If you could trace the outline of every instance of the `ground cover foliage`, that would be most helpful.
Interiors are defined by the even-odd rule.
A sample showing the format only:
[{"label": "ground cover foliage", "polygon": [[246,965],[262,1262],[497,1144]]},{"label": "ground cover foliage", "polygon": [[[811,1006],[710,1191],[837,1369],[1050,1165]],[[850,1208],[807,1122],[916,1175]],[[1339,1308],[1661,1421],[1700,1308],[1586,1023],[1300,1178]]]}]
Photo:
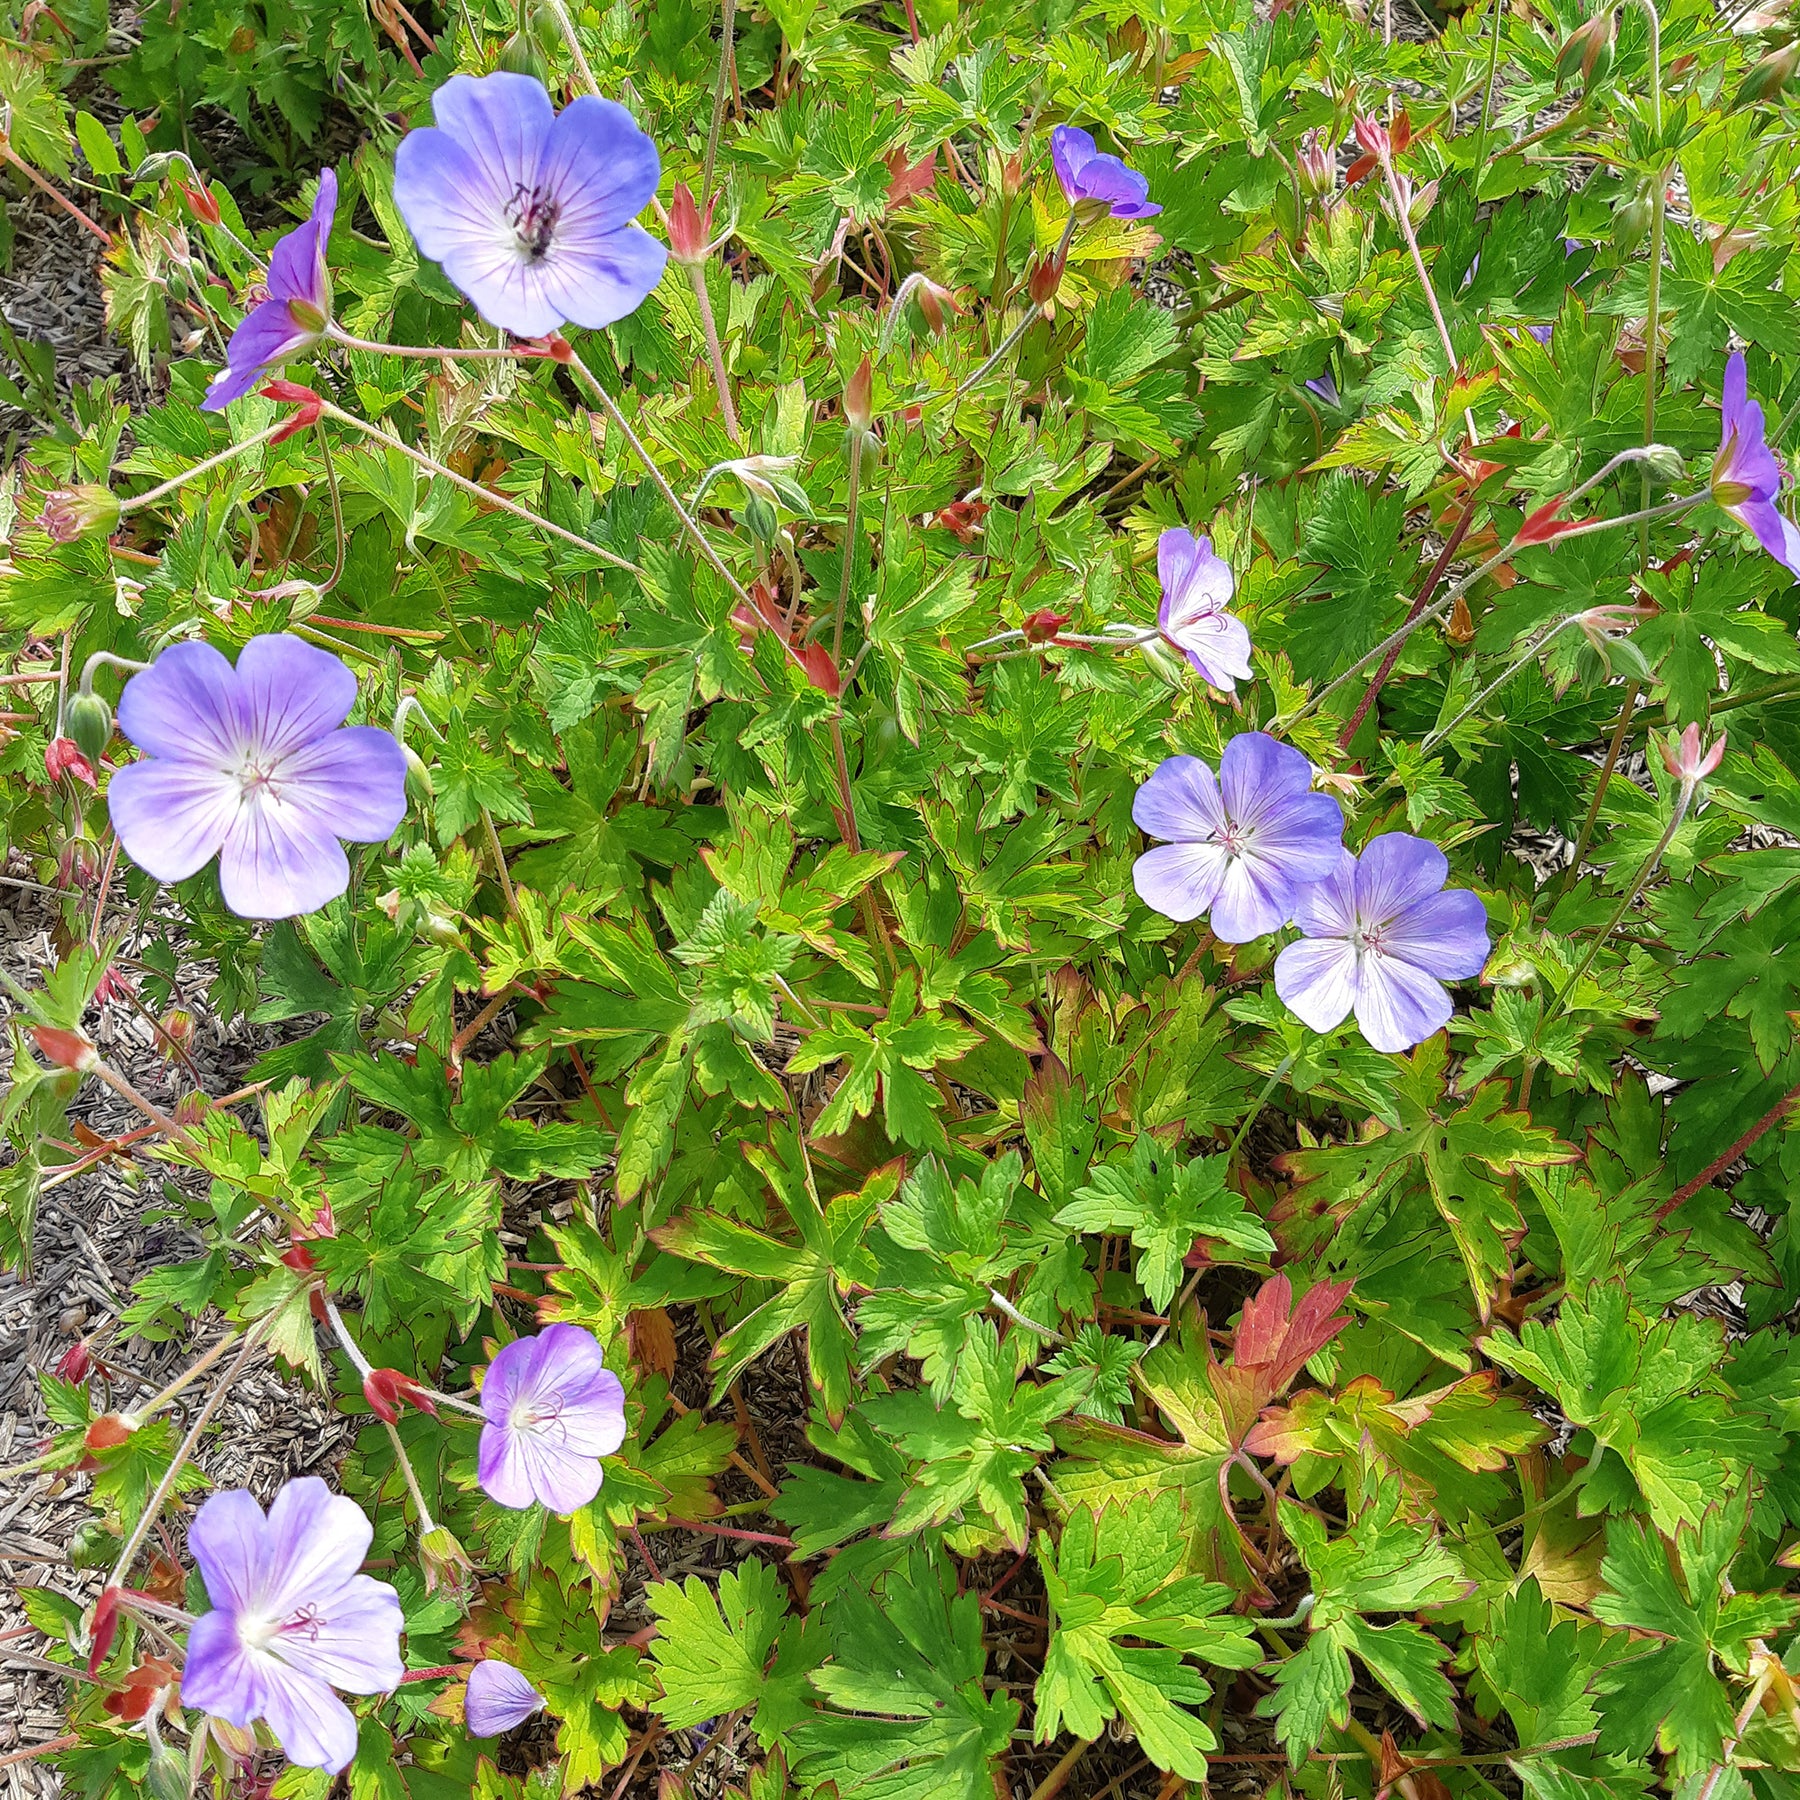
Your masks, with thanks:
[{"label": "ground cover foliage", "polygon": [[[62,894],[61,960],[13,998],[0,1261],[29,1263],[43,1183],[112,1156],[204,1250],[140,1281],[122,1336],[42,1376],[55,1433],[26,1467],[85,1474],[94,1518],[70,1555],[106,1578],[92,1604],[33,1589],[25,1654],[70,1670],[70,1729],[51,1759],[76,1793],[325,1795],[340,1770],[355,1800],[641,1792],[930,1797],[1116,1792],[1784,1796],[1800,1778],[1791,1552],[1800,1539],[1800,1254],[1791,1217],[1800,903],[1800,565],[1775,463],[1800,402],[1788,28],[1745,6],[1501,4],[1407,31],[1324,0],[1263,15],[1233,1],[575,6],[200,3],[113,40],[97,7],[26,8],[0,52],[7,158],[89,216],[113,325],[161,399],[135,408],[20,345],[7,399],[40,421],[7,489],[5,831],[14,870]],[[457,262],[425,127],[501,91],[605,126],[618,170],[649,167],[639,239],[543,325]],[[285,1024],[244,1095],[189,1094],[115,1141],[70,1126],[98,1007],[148,1008],[180,1066],[174,920],[217,1013]],[[189,1464],[220,1386],[252,1355],[275,1355],[365,1423],[334,1486],[292,1482],[269,1519]],[[307,682],[341,695],[307,752],[356,758],[293,859],[262,864],[167,786],[186,731],[261,755]],[[602,177],[497,187],[529,275]],[[105,1356],[186,1333],[216,1346],[186,1387],[148,1399],[107,1377]],[[288,1704],[295,1657],[355,1709],[343,1751]],[[723,1572],[643,1583],[659,1547],[701,1537]],[[271,703],[194,697],[274,668]],[[125,930],[158,919],[169,945],[121,960]]]}]

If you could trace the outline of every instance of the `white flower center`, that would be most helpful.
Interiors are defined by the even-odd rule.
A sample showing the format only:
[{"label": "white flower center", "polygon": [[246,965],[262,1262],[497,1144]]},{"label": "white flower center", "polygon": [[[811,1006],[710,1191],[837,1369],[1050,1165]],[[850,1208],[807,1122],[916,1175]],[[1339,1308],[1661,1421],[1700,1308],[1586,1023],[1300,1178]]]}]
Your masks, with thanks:
[{"label": "white flower center", "polygon": [[257,748],[247,752],[234,773],[240,785],[242,801],[253,804],[266,800],[275,801],[281,799],[280,760]]}]

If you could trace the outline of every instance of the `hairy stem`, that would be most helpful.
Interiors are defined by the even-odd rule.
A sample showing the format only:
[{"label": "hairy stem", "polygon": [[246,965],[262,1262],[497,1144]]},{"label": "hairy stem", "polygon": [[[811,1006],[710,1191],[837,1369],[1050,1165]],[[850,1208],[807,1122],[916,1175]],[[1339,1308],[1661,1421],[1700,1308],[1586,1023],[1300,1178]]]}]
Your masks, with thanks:
[{"label": "hairy stem", "polygon": [[713,106],[703,164],[700,203],[703,209],[712,195],[716,161],[734,58],[735,0],[722,0],[721,44]]},{"label": "hairy stem", "polygon": [[1683,1183],[1653,1215],[1653,1222],[1660,1223],[1695,1194],[1708,1185],[1727,1169],[1764,1135],[1784,1118],[1800,1100],[1800,1086],[1795,1086],[1724,1151],[1687,1182]]},{"label": "hairy stem", "polygon": [[731,392],[715,318],[707,286],[705,264],[689,262],[687,270],[699,310],[724,425],[734,446],[742,447],[743,439]]},{"label": "hairy stem", "polygon": [[1579,878],[1580,868],[1598,820],[1605,795],[1619,759],[1626,734],[1634,715],[1641,689],[1641,683],[1629,681],[1626,686],[1620,712],[1606,757],[1599,773],[1594,794],[1568,863],[1557,879],[1552,895],[1553,905]]}]

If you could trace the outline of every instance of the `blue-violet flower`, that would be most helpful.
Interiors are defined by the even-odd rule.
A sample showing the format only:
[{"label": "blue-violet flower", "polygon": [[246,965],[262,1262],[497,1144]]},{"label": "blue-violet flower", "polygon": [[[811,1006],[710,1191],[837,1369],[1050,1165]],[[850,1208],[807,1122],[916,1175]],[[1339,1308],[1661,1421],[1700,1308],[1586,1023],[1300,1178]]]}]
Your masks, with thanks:
[{"label": "blue-violet flower", "polygon": [[655,194],[661,169],[656,147],[619,103],[587,94],[557,113],[542,82],[503,70],[482,77],[454,76],[433,96],[435,126],[412,130],[401,142],[395,160],[394,199],[422,254],[440,263],[446,276],[489,322],[525,338],[549,335],[566,322],[593,329],[609,325],[634,311],[662,277],[668,250],[632,221]]},{"label": "blue-violet flower", "polygon": [[228,341],[225,367],[214,377],[201,404],[203,410],[219,411],[249,392],[266,372],[311,349],[325,333],[331,318],[333,295],[326,263],[326,249],[339,193],[335,171],[327,167],[320,173],[314,205],[308,220],[281,238],[271,252],[266,297],[251,308]]},{"label": "blue-violet flower", "polygon": [[508,1732],[545,1707],[544,1697],[510,1663],[488,1658],[476,1664],[469,1675],[464,1702],[465,1723],[471,1735],[491,1738]]},{"label": "blue-violet flower", "polygon": [[300,1477],[281,1488],[266,1516],[252,1495],[243,1489],[214,1493],[199,1509],[188,1536],[213,1608],[190,1627],[182,1685],[182,1702],[243,1729],[264,1720],[293,1763],[337,1773],[352,1761],[357,1747],[357,1722],[333,1689],[355,1694],[381,1694],[397,1685],[405,1672],[398,1647],[403,1613],[395,1588],[359,1572],[372,1538],[372,1526],[359,1507],[315,1477]]},{"label": "blue-violet flower", "polygon": [[1490,951],[1486,912],[1478,896],[1466,890],[1443,891],[1449,863],[1437,845],[1401,832],[1373,838],[1359,859],[1345,852],[1331,874],[1299,895],[1293,916],[1304,937],[1280,951],[1274,970],[1278,996],[1307,1026],[1321,1033],[1335,1028],[1352,1010],[1367,1042],[1381,1052],[1403,1051],[1427,1039],[1449,1020],[1453,1007],[1443,983],[1479,975]]},{"label": "blue-violet flower", "polygon": [[1176,527],[1161,533],[1158,544],[1158,571],[1162,592],[1157,621],[1160,637],[1184,655],[1199,674],[1214,687],[1231,694],[1239,680],[1251,680],[1251,640],[1243,623],[1226,610],[1235,590],[1231,567],[1213,552],[1209,539]]},{"label": "blue-violet flower", "polygon": [[115,770],[107,790],[111,820],[126,854],[160,882],[184,881],[218,855],[220,887],[227,907],[244,917],[270,919],[314,911],[346,890],[350,869],[339,839],[380,843],[396,829],[405,812],[405,764],[401,748],[388,731],[342,725],[356,697],[356,678],[338,657],[285,633],[252,637],[233,667],[219,651],[199,640],[173,644],[126,684],[118,709],[118,727],[147,757]]},{"label": "blue-violet flower", "polygon": [[1764,416],[1759,404],[1748,399],[1745,357],[1736,351],[1728,359],[1723,385],[1721,442],[1711,475],[1712,496],[1724,511],[1750,529],[1765,550],[1791,572],[1800,575],[1800,530],[1780,512],[1774,503],[1784,484],[1780,464],[1765,440]]},{"label": "blue-violet flower", "polygon": [[571,1513],[592,1500],[603,1484],[599,1458],[617,1452],[625,1436],[624,1391],[618,1377],[604,1367],[602,1348],[591,1333],[573,1324],[555,1323],[536,1335],[515,1340],[497,1352],[482,1383],[481,1406],[486,1420],[478,1446],[478,1480],[488,1495],[502,1506],[521,1510],[536,1501],[555,1513]]},{"label": "blue-violet flower", "polygon": [[1135,889],[1147,905],[1173,919],[1188,921],[1210,910],[1209,926],[1221,942],[1241,944],[1287,924],[1305,887],[1335,869],[1342,852],[1343,815],[1335,798],[1311,792],[1312,768],[1302,753],[1265,734],[1253,732],[1233,737],[1223,752],[1217,777],[1206,763],[1192,756],[1169,757],[1140,788],[1133,805],[1133,820],[1150,836],[1170,840],[1138,857],[1133,873]]},{"label": "blue-violet flower", "polygon": [[1161,213],[1161,206],[1148,200],[1148,179],[1116,156],[1098,151],[1093,135],[1078,127],[1060,124],[1051,133],[1052,164],[1068,204],[1082,217],[1098,217],[1108,213],[1120,219],[1142,219]]}]

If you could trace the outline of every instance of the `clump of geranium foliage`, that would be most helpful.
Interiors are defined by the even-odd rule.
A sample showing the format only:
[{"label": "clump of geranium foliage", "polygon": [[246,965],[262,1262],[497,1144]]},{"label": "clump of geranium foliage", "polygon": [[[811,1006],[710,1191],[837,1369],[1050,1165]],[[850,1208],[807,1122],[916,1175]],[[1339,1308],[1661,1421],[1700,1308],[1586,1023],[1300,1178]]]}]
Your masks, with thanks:
[{"label": "clump of geranium foliage", "polygon": [[[195,14],[199,61],[154,7],[113,78],[132,114],[110,129],[68,93],[104,32],[32,6],[0,55],[10,148],[105,240],[109,313],[158,399],[140,408],[103,383],[60,401],[36,351],[8,396],[44,417],[9,491],[7,845],[61,908],[60,961],[14,1003],[0,1261],[31,1259],[41,1187],[108,1157],[203,1248],[142,1280],[114,1335],[208,1344],[191,1380],[146,1400],[82,1346],[42,1379],[55,1434],[26,1468],[88,1475],[90,1603],[38,1589],[10,1653],[70,1669],[70,1732],[53,1754],[75,1791],[374,1796],[1178,1794],[1209,1780],[1315,1794],[1788,1795],[1799,1778],[1800,1359],[1790,1111],[1800,1095],[1800,551],[1781,460],[1800,401],[1792,45],[1778,19],[1737,5],[1481,6],[1416,43],[1342,5],[1191,5],[525,6]],[[273,1356],[367,1422],[333,1479],[209,1493],[191,1458],[238,1373]],[[147,1097],[94,1048],[97,1008],[149,1010],[177,1052],[176,956],[210,960],[209,1011],[285,1024],[245,1093]],[[232,109],[294,219],[255,230],[187,130],[203,101]],[[142,1110],[142,1129],[95,1144],[65,1114],[93,1080]],[[700,1544],[714,1578],[662,1579],[657,1548]]]}]

